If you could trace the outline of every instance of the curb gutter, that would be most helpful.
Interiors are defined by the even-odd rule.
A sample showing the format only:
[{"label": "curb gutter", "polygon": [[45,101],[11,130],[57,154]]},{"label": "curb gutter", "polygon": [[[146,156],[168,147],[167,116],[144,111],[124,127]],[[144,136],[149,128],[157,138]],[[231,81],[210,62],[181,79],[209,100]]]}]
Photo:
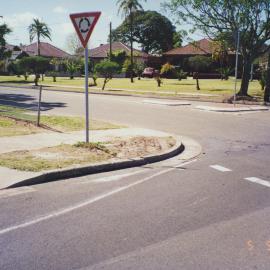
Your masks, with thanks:
[{"label": "curb gutter", "polygon": [[140,158],[131,159],[106,163],[101,163],[93,165],[84,166],[76,168],[66,169],[57,170],[57,171],[46,172],[32,178],[27,179],[11,185],[5,188],[14,188],[31,185],[35,185],[59,180],[63,180],[68,178],[72,178],[98,173],[112,171],[134,167],[140,166],[165,160],[166,159],[171,158],[183,152],[185,149],[184,145],[183,145],[180,137],[175,137],[176,141],[175,145],[167,151],[163,153],[155,155],[151,155]]}]

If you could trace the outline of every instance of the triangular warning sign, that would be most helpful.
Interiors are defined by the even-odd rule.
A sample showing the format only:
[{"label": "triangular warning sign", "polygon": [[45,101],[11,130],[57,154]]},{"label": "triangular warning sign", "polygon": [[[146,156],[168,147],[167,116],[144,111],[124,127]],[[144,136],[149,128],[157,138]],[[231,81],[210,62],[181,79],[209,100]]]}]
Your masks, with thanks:
[{"label": "triangular warning sign", "polygon": [[70,14],[70,17],[73,24],[80,40],[84,48],[86,48],[88,41],[99,18],[101,14],[101,12],[88,12],[84,13]]}]

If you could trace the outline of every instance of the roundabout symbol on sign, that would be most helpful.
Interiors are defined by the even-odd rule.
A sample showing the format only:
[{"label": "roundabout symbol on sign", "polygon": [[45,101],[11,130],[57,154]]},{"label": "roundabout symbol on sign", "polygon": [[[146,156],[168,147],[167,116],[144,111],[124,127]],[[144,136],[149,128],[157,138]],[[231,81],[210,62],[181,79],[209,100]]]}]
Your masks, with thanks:
[{"label": "roundabout symbol on sign", "polygon": [[81,33],[87,33],[90,29],[91,24],[88,18],[84,17],[85,18],[81,18],[79,24],[79,28]]}]

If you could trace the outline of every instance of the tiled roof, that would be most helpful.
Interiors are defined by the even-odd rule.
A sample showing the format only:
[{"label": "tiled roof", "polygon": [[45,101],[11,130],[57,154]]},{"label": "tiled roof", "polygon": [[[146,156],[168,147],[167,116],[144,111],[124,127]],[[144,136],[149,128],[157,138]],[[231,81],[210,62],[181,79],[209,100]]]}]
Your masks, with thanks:
[{"label": "tiled roof", "polygon": [[15,45],[7,44],[7,42],[5,46],[6,50],[10,51],[17,50],[15,51],[20,51],[20,47]]},{"label": "tiled roof", "polygon": [[[46,57],[64,58],[71,57],[71,55],[64,51],[50,44],[45,42],[41,42],[40,45],[40,55]],[[23,51],[32,56],[34,55],[38,55],[38,53],[37,42],[26,46],[23,46],[21,47],[22,51]]]},{"label": "tiled roof", "polygon": [[185,46],[179,48],[175,48],[163,54],[166,55],[203,55],[212,54],[211,41],[207,39],[203,39],[189,44]]},{"label": "tiled roof", "polygon": [[[89,50],[89,56],[95,58],[105,58],[107,57],[110,50],[110,44],[103,44],[96,48],[94,48]],[[116,42],[112,43],[112,51],[116,51],[123,50],[128,54],[129,54],[131,50],[130,47],[120,42]],[[148,54],[143,52],[136,49],[134,49],[134,56],[138,55],[138,56],[146,58],[150,56]]]}]

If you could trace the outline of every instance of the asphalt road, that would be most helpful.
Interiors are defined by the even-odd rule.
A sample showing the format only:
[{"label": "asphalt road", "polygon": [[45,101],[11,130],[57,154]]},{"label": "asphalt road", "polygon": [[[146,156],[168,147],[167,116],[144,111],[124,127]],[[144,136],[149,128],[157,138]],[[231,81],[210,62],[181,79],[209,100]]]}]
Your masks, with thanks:
[{"label": "asphalt road", "polygon": [[[0,269],[24,270],[37,269],[137,269],[186,269],[190,270],[239,269],[270,270],[270,127],[269,122],[270,112],[244,113],[213,113],[200,111],[195,108],[196,102],[192,102],[192,106],[172,107],[141,103],[143,98],[91,95],[91,117],[139,127],[150,128],[191,137],[203,146],[203,154],[193,162],[176,168],[168,161],[145,167],[88,176],[8,191],[0,191]],[[83,115],[84,109],[83,95],[72,93],[58,93],[45,91],[43,95],[43,113],[71,115]],[[37,93],[32,90],[0,88],[0,104],[10,104],[35,109]]]}]

